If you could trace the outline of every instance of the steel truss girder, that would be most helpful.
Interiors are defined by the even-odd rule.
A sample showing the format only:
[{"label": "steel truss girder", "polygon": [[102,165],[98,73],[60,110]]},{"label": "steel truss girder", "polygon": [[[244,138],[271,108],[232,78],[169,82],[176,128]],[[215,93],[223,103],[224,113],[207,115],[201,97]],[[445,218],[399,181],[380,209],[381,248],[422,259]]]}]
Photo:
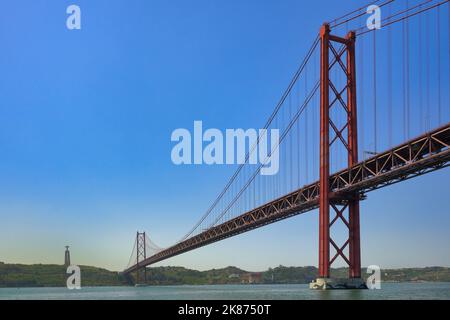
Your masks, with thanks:
[{"label": "steel truss girder", "polygon": [[[359,195],[357,199],[364,199],[364,194],[371,191],[433,171],[449,166],[450,162],[450,122],[442,127],[404,143],[370,158],[360,162],[353,166],[331,175],[330,180],[331,197],[333,204],[345,204],[350,200],[355,199],[355,195]],[[270,202],[183,241],[144,260],[124,271],[126,273],[133,272],[138,269],[203,246],[300,214],[317,209],[319,204],[319,183],[318,181]]]}]

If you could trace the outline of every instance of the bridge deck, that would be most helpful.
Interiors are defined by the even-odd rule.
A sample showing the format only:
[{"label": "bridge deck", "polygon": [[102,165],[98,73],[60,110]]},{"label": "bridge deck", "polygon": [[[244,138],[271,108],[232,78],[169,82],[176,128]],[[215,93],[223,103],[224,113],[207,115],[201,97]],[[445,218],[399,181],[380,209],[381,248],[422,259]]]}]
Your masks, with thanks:
[{"label": "bridge deck", "polygon": [[[418,137],[384,152],[378,154],[351,167],[333,174],[330,178],[331,199],[335,202],[343,203],[351,197],[362,197],[365,193],[448,166],[450,159],[450,122],[448,124],[433,131]],[[318,207],[319,201],[319,183],[318,181],[272,201],[183,241],[156,254],[125,270],[124,273],[129,273],[144,267],[180,254],[277,221],[312,210]]]}]

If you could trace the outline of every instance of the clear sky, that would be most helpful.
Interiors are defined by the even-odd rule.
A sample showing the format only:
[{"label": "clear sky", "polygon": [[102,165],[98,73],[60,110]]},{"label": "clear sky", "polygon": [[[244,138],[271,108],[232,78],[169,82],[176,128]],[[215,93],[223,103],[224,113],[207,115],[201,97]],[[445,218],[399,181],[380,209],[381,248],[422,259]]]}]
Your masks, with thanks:
[{"label": "clear sky", "polygon": [[[205,211],[234,170],[233,166],[174,166],[171,161],[171,132],[177,128],[191,128],[194,120],[202,120],[210,128],[262,127],[298,66],[322,23],[367,2],[324,0],[317,1],[197,0],[188,1],[108,0],[32,0],[8,0],[1,3],[0,19],[0,261],[11,263],[63,263],[65,245],[70,245],[73,263],[121,270],[127,264],[136,230],[145,230],[155,243],[163,247],[170,245],[183,236]],[[447,169],[372,193],[362,205],[362,263],[391,267],[439,265],[450,266],[450,209],[448,205],[450,170]],[[170,259],[162,264],[202,269],[232,265],[252,270],[260,270],[279,265],[317,265],[318,215],[315,211]],[[82,30],[69,31],[66,27],[66,7],[71,4],[80,5],[82,12]]]}]

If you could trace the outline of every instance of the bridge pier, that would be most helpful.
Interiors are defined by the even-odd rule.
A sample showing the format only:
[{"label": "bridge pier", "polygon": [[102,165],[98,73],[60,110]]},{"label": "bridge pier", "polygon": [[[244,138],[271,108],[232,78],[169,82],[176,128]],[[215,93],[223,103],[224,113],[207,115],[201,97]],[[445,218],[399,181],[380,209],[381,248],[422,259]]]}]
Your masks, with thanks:
[{"label": "bridge pier", "polygon": [[[333,143],[341,143],[348,154],[348,166],[351,167],[358,163],[356,88],[355,33],[350,31],[345,39],[330,34],[330,28],[329,24],[323,24],[320,34],[321,40],[321,49],[320,76],[321,80],[320,115],[320,176],[319,185],[320,189],[319,202],[319,278],[310,284],[310,289],[364,288],[365,285],[361,278],[360,245],[359,200],[360,194],[349,195],[349,198],[343,201],[334,198],[330,188],[330,148]],[[349,274],[348,279],[330,279],[330,268],[334,261],[340,257],[349,265]],[[348,240],[340,246],[331,238],[331,227],[338,221],[344,223],[348,229]],[[343,128],[339,128],[330,116],[331,107],[343,107],[347,115],[347,121]],[[344,88],[337,88],[330,79],[330,71],[333,67],[341,70],[347,80]],[[334,257],[330,257],[330,243],[335,251]],[[330,89],[332,89],[334,97],[330,102]],[[330,211],[336,214],[330,222]],[[334,138],[330,141],[330,132],[333,133]],[[339,44],[337,50],[333,44]],[[347,129],[347,138],[343,134]],[[342,60],[346,54],[346,62]],[[345,211],[349,211],[346,219]]]},{"label": "bridge pier", "polygon": [[309,288],[315,290],[325,290],[346,289],[367,289],[366,283],[360,278],[334,278],[336,279],[330,278],[318,278],[309,284]]}]

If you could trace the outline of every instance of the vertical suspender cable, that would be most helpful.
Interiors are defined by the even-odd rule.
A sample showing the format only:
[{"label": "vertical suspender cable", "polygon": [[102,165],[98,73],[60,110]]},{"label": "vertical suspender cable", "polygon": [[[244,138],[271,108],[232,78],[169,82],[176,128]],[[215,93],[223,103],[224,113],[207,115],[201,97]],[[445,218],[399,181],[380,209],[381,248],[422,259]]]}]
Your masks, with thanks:
[{"label": "vertical suspender cable", "polygon": [[[293,129],[290,133],[290,139],[289,137],[290,144],[289,148],[290,162],[290,169],[289,173],[290,181],[290,192],[293,188],[293,173],[292,175],[293,169],[293,138],[295,137],[295,133]],[[289,98],[289,119],[292,119],[292,93],[290,93]]]},{"label": "vertical suspender cable", "polygon": [[259,180],[259,176],[258,175],[255,179],[255,181],[253,183],[253,208],[257,207],[256,206],[256,185]]},{"label": "vertical suspender cable", "polygon": [[[309,174],[308,176],[309,165],[308,156],[309,158],[308,141],[308,105],[305,109],[305,165],[306,169],[305,176],[306,183],[310,182],[309,181]],[[306,65],[305,67],[305,99],[307,98],[308,92],[308,70]]]},{"label": "vertical suspender cable", "polygon": [[[430,45],[426,45],[426,64],[425,62],[426,68],[426,114],[425,118],[426,122],[426,130],[430,130]],[[430,36],[430,27],[429,14],[427,14],[426,17],[426,34]]]},{"label": "vertical suspender cable", "polygon": [[[247,211],[251,209],[251,185],[254,183],[250,184],[248,189],[246,190],[247,196],[247,208],[246,212]],[[250,165],[247,165],[248,176],[250,177],[251,173],[251,170]],[[248,180],[247,178],[246,181]]]},{"label": "vertical suspender cable", "polygon": [[374,148],[373,152],[377,153],[377,133],[378,135],[377,128],[377,65],[376,44],[376,30],[374,30],[373,35],[373,114],[374,120],[373,118],[374,124]]},{"label": "vertical suspender cable", "polygon": [[365,76],[364,67],[365,67],[364,60],[364,45],[365,39],[364,37],[360,39],[360,44],[359,46],[360,52],[359,56],[360,60],[360,68],[357,70],[360,70],[361,77],[360,78],[360,93],[358,96],[360,100],[359,107],[360,112],[357,113],[360,115],[359,128],[361,128],[360,137],[361,135],[361,147],[363,160],[364,160],[365,154],[365,133],[364,135],[365,130],[364,115],[365,104],[364,85],[364,74]]},{"label": "vertical suspender cable", "polygon": [[441,37],[440,12],[440,7],[437,7],[437,18],[436,22],[437,26],[437,55],[438,75],[437,74],[438,80],[438,125],[440,125],[442,120],[441,115],[441,41],[440,43]]},{"label": "vertical suspender cable", "polygon": [[[296,173],[297,179],[297,184],[299,188],[301,185],[301,172],[300,167],[301,149],[300,144],[301,138],[300,140],[301,135],[301,131],[300,120],[297,120],[297,133],[298,140],[296,144],[297,152],[297,161],[296,165],[297,175]],[[300,91],[301,93],[300,86],[300,82],[298,79],[297,84],[297,97],[296,106],[300,106]]]},{"label": "vertical suspender cable", "polygon": [[[406,81],[407,77],[406,66],[406,59],[407,61],[406,54],[407,49],[406,36],[406,32],[407,24],[406,20],[403,20],[402,25],[402,93],[403,115],[403,141],[407,140],[407,100],[406,89],[407,85]],[[406,1],[406,6],[408,6],[408,4]]]},{"label": "vertical suspender cable", "polygon": [[[410,29],[409,19],[406,19],[406,46],[405,50],[406,58],[405,64],[406,62],[406,138],[409,139],[410,137],[410,107],[411,109],[410,102],[410,36],[409,27]],[[406,3],[407,9],[409,9],[409,0],[407,0]]]},{"label": "vertical suspender cable", "polygon": [[[388,96],[388,143],[391,148],[393,144],[392,141],[392,121],[393,103],[392,98],[393,94],[393,90],[392,71],[393,66],[392,59],[393,59],[392,54],[392,32],[391,28],[388,28],[387,41],[388,41],[387,48],[387,57],[388,61],[387,66],[387,74]],[[391,10],[389,6],[389,16]]]},{"label": "vertical suspender cable", "polygon": [[[280,144],[280,148],[282,149],[284,156],[284,168],[282,168],[283,173],[283,178],[281,182],[281,185],[280,192],[285,193],[285,192],[288,188],[287,187],[288,174],[287,170],[288,164],[288,151],[286,147],[284,146],[283,148]],[[282,112],[283,116],[283,124],[284,128],[286,126],[285,123],[289,123],[289,119],[287,122],[286,120],[287,116],[285,114],[286,109]],[[287,138],[289,139],[289,135]]]},{"label": "vertical suspender cable", "polygon": [[[422,15],[419,15],[419,26],[418,35],[419,39],[418,44],[418,57],[419,77],[419,81],[418,79],[419,85],[418,89],[419,91],[419,106],[420,110],[419,117],[419,124],[420,132],[423,132],[423,127],[424,123],[423,116],[424,118],[423,105],[423,53],[422,38],[423,40],[422,32],[423,34],[422,25],[423,25],[422,20]],[[421,6],[419,6],[419,11],[421,8]]]},{"label": "vertical suspender cable", "polygon": [[[286,163],[285,150],[286,149],[281,147],[281,141],[280,144],[279,149],[282,161],[281,160],[282,165],[281,169],[281,173],[279,181],[279,185],[276,196],[278,197],[281,193],[283,189],[285,184],[284,179],[285,181],[286,172],[285,167]],[[285,124],[285,113],[284,115],[285,108],[281,108],[281,123],[280,128],[284,128]]]},{"label": "vertical suspender cable", "polygon": [[[317,115],[318,109],[317,98],[316,94],[313,99],[313,116],[312,123],[313,133],[312,137],[313,137],[312,143],[313,147],[312,146],[313,154],[312,160],[313,174],[313,179],[315,180],[318,178],[317,173],[317,167],[318,158],[316,153],[317,151],[317,146],[319,142],[316,139],[316,134],[319,132],[316,129],[318,125],[318,119]],[[318,76],[318,55],[316,52],[313,63],[314,67],[313,78],[313,83],[317,82],[316,81],[316,78],[314,78]]]},{"label": "vertical suspender cable", "polygon": [[[252,187],[254,184],[254,179],[253,182],[249,185],[247,189],[248,199],[248,205],[247,210],[251,210],[252,204]],[[247,166],[250,175],[251,171],[251,167],[249,163]]]}]

